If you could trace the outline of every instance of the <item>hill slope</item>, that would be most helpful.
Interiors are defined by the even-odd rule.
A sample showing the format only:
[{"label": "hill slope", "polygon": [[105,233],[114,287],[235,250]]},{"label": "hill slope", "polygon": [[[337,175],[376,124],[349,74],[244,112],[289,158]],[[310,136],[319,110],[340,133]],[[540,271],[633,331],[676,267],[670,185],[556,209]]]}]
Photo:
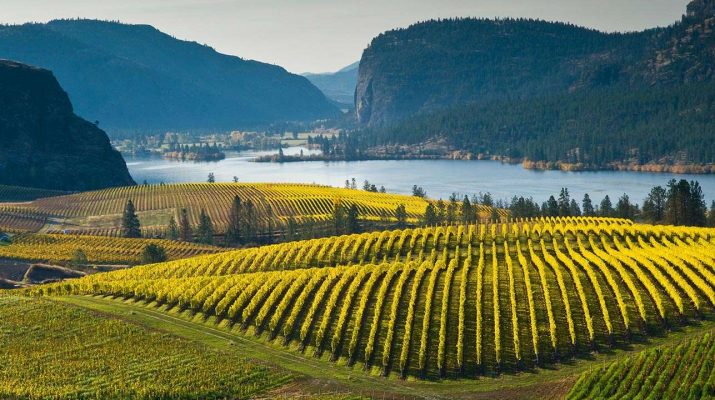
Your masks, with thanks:
[{"label": "hill slope", "polygon": [[603,167],[607,163],[715,163],[715,146],[709,138],[713,128],[712,79],[715,73],[715,14],[712,0],[691,2],[686,16],[673,26],[625,34],[600,32],[563,24],[529,20],[486,20],[464,19],[423,22],[404,29],[387,32],[375,38],[362,56],[356,94],[356,116],[361,124],[375,129],[367,134],[373,144],[417,143],[437,137],[446,139],[453,148],[474,153]]},{"label": "hill slope", "polygon": [[129,199],[134,201],[146,237],[164,231],[172,215],[178,222],[180,209],[187,209],[190,226],[197,226],[202,208],[212,218],[216,233],[221,235],[226,232],[231,205],[235,196],[239,196],[244,203],[250,200],[253,204],[255,214],[251,219],[261,231],[271,223],[274,230],[285,230],[289,217],[298,222],[320,222],[319,226],[312,227],[319,231],[326,228],[333,212],[335,200],[339,200],[346,206],[357,204],[360,219],[376,221],[385,218],[392,221],[397,206],[404,203],[409,221],[414,222],[423,215],[428,200],[412,196],[378,193],[314,185],[287,184],[197,183],[190,184],[143,185],[39,199],[25,204],[0,205],[0,229],[16,231],[35,231],[43,226],[47,215],[55,216],[55,224],[51,230],[59,233],[69,231],[76,233],[115,236],[119,234],[123,209]]},{"label": "hill slope", "polygon": [[59,85],[52,72],[13,62],[0,60],[0,139],[0,184],[60,190],[88,190],[116,186],[134,184],[124,161],[119,153],[112,148],[106,133],[94,125],[75,115],[68,96]]},{"label": "hill slope", "polygon": [[93,121],[98,120],[110,130],[229,129],[276,121],[316,119],[331,116],[338,110],[307,79],[287,72],[280,67],[221,54],[206,46],[176,39],[147,25],[132,25],[90,20],[60,20],[47,23],[0,27],[0,57],[16,60],[53,70],[75,104],[79,114]]},{"label": "hill slope", "polygon": [[246,250],[124,270],[34,289],[37,294],[87,294],[121,296],[157,303],[164,307],[203,313],[218,323],[235,325],[285,345],[292,344],[300,350],[388,374],[422,377],[454,376],[471,377],[484,373],[521,370],[574,357],[588,357],[592,350],[611,346],[615,342],[629,343],[690,320],[712,319],[715,308],[715,255],[712,229],[631,225],[625,220],[571,218],[527,221],[513,224],[430,228],[341,237],[283,245],[260,255]]}]

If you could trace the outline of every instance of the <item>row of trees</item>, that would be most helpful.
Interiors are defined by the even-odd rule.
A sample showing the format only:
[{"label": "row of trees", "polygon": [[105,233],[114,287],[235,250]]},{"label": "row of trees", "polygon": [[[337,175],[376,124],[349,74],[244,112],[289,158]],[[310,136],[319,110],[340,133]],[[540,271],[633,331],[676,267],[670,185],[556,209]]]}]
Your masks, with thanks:
[{"label": "row of trees", "polygon": [[664,186],[655,186],[651,190],[641,206],[632,202],[628,194],[623,194],[614,205],[608,194],[596,206],[589,195],[585,194],[580,205],[576,200],[571,198],[567,188],[562,189],[558,197],[552,196],[540,206],[530,198],[514,197],[508,207],[512,217],[561,216],[596,216],[626,218],[650,223],[661,224],[696,226],[715,226],[715,201],[708,212],[701,186],[697,181],[689,181],[682,179],[677,182],[674,178]]}]

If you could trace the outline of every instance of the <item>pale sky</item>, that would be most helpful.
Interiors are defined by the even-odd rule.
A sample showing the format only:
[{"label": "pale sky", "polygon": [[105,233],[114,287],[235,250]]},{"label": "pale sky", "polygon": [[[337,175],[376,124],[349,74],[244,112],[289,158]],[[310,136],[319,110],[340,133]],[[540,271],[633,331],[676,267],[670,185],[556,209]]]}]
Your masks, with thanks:
[{"label": "pale sky", "polygon": [[608,31],[629,31],[670,24],[681,17],[689,0],[0,0],[0,23],[45,22],[52,19],[78,17],[148,24],[179,38],[207,44],[221,52],[279,65],[294,73],[335,71],[359,59],[363,50],[373,37],[384,31],[399,27],[405,27],[416,21],[444,17],[528,17],[569,22]]}]

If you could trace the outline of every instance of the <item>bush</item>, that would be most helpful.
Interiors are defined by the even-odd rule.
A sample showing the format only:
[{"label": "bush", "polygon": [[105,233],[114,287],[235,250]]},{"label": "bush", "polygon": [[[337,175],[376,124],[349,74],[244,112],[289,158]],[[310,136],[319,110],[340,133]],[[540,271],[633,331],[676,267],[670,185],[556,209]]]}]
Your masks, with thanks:
[{"label": "bush", "polygon": [[142,264],[150,264],[162,262],[167,260],[167,258],[165,250],[162,246],[154,244],[148,244],[144,249],[141,256],[141,260]]}]

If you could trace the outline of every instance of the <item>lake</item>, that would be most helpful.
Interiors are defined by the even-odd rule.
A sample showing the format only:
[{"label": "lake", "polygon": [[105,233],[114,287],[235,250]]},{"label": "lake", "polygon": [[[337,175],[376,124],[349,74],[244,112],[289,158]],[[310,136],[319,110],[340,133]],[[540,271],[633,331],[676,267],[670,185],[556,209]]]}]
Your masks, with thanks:
[{"label": "lake", "polygon": [[[568,187],[572,197],[580,201],[584,193],[589,193],[594,203],[598,203],[605,195],[609,195],[614,203],[624,192],[640,204],[653,186],[666,184],[671,178],[679,179],[698,180],[703,187],[708,203],[715,198],[715,175],[681,175],[665,173],[624,172],[618,171],[576,172],[526,170],[519,165],[503,164],[497,161],[437,160],[387,160],[336,162],[252,163],[254,157],[276,153],[275,151],[263,152],[248,151],[244,152],[227,153],[226,159],[216,162],[184,162],[153,158],[126,158],[131,175],[139,184],[145,180],[149,183],[205,182],[209,173],[214,173],[217,182],[231,182],[236,175],[240,182],[265,182],[312,183],[342,187],[346,179],[356,178],[359,188],[366,179],[379,187],[384,185],[388,192],[410,194],[414,184],[424,187],[430,198],[447,198],[453,192],[470,195],[481,192],[489,192],[497,199],[506,199],[516,195],[530,196],[542,203],[552,194],[557,195],[562,187]],[[301,148],[283,149],[286,155],[299,153]],[[311,154],[307,149],[303,149],[306,154]]]}]

